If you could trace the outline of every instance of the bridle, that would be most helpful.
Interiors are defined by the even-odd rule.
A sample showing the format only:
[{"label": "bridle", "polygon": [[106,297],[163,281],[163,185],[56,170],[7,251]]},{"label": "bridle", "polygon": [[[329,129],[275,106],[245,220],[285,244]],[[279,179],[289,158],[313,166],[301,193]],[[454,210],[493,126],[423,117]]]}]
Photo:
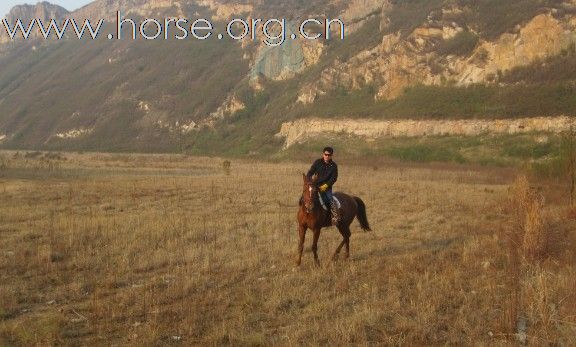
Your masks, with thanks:
[{"label": "bridle", "polygon": [[307,213],[310,214],[314,209],[314,198],[316,194],[317,190],[314,185],[313,183],[309,182],[307,183],[306,183],[308,190],[307,188],[308,199],[304,198],[304,206]]}]

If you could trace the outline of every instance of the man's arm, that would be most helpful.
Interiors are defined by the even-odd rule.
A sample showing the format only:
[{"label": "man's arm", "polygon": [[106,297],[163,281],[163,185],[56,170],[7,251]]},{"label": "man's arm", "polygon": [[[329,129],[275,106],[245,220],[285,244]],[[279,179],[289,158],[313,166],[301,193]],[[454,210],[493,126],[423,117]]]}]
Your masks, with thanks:
[{"label": "man's arm", "polygon": [[334,164],[334,169],[332,174],[330,178],[327,183],[328,183],[331,188],[335,183],[337,181],[338,175],[338,168],[336,164]]},{"label": "man's arm", "polygon": [[311,180],[313,174],[316,173],[317,169],[316,171],[316,165],[317,161],[315,161],[310,168],[307,174],[308,181],[309,180]]}]

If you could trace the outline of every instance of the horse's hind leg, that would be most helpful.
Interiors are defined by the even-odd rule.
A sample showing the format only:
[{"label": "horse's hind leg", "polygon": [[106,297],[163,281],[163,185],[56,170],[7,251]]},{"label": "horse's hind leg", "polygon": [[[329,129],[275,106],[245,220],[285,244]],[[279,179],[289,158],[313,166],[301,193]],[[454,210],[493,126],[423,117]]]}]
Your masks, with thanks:
[{"label": "horse's hind leg", "polygon": [[350,255],[350,245],[349,247],[351,232],[348,226],[342,226],[342,228],[341,233],[342,233],[344,238],[343,242],[345,243],[345,258],[348,259]]},{"label": "horse's hind leg", "polygon": [[343,238],[342,242],[340,244],[335,251],[333,255],[332,260],[335,261],[337,260],[340,252],[343,246],[345,245],[346,241],[346,235],[343,230],[341,226],[338,226],[338,229],[341,234]]},{"label": "horse's hind leg", "polygon": [[299,228],[299,241],[298,250],[299,254],[296,262],[297,266],[300,266],[301,262],[304,244],[306,231],[307,227],[303,225],[300,225]]}]

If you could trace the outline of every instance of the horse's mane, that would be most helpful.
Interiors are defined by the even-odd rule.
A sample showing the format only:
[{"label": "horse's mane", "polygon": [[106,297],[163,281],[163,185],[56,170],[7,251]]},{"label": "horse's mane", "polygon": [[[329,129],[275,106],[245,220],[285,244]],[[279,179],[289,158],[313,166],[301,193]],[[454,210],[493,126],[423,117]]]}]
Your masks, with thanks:
[{"label": "horse's mane", "polygon": [[302,195],[299,200],[299,206],[302,206],[304,202],[304,199]]}]

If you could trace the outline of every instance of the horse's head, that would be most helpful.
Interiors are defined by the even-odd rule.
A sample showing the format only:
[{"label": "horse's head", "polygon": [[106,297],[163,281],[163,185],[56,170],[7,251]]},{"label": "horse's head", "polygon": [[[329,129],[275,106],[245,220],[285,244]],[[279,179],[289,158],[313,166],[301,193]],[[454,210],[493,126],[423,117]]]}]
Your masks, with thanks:
[{"label": "horse's head", "polygon": [[310,181],[305,174],[302,174],[303,178],[303,203],[307,213],[311,213],[313,211],[314,207],[315,196],[317,196],[318,192],[317,184],[316,183],[317,179],[317,175],[315,173],[312,177]]}]

